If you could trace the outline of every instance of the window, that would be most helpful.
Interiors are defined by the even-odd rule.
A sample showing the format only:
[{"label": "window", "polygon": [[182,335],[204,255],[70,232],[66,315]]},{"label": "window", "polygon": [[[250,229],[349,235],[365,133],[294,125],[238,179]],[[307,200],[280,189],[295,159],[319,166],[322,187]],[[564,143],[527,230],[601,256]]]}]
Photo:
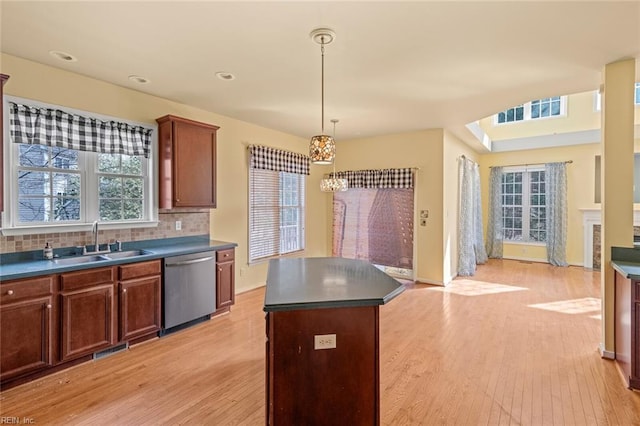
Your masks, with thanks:
[{"label": "window", "polygon": [[509,241],[534,242],[546,242],[546,204],[545,173],[543,169],[535,170],[529,170],[505,171],[502,176],[502,207],[504,240]]},{"label": "window", "polygon": [[[4,140],[11,142],[5,144],[6,163],[5,172],[5,191],[8,203],[3,220],[3,233],[7,235],[30,233],[36,228],[41,232],[60,232],[62,227],[67,231],[86,230],[86,226],[96,220],[112,228],[147,226],[154,226],[158,211],[154,207],[151,167],[153,157],[146,158],[142,155],[108,154],[57,146],[39,145],[35,135],[41,138],[67,138],[56,134],[42,136],[41,129],[34,131],[35,121],[25,115],[20,117],[29,123],[22,122],[11,127],[21,126],[19,130],[9,131],[8,125]],[[28,105],[37,108],[49,109],[57,107],[28,101]],[[33,143],[15,143],[16,138],[33,138]],[[23,103],[19,98],[6,97],[13,103]],[[83,116],[91,115],[95,119],[95,114],[79,112]],[[90,143],[83,139],[82,143]],[[18,114],[15,109],[11,112]]]},{"label": "window", "polygon": [[287,172],[249,168],[249,261],[251,262],[302,250],[304,249],[304,213],[305,175]]},{"label": "window", "polygon": [[564,115],[566,110],[566,96],[558,96],[536,100],[511,108],[499,113],[495,117],[495,123],[500,124],[520,121],[524,121],[550,117],[555,117]]},{"label": "window", "polygon": [[310,170],[310,158],[305,155],[264,146],[252,145],[249,150],[249,262],[259,261],[289,253],[303,250],[305,242],[304,228],[305,182]]}]

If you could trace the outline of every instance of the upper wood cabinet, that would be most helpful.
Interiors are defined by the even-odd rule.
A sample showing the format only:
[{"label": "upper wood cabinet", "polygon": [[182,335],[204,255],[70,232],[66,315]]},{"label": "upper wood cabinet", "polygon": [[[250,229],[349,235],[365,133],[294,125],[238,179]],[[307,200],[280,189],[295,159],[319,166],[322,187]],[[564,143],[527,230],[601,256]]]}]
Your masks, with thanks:
[{"label": "upper wood cabinet", "polygon": [[3,155],[4,150],[3,143],[4,128],[3,123],[3,87],[5,83],[9,78],[10,75],[0,74],[0,211],[3,211],[3,203],[4,197],[3,190],[4,186],[3,179],[3,166],[4,162]]},{"label": "upper wood cabinet", "polygon": [[168,209],[175,207],[195,207],[216,208],[216,132],[220,127],[169,115],[156,119],[159,125],[159,208]]}]

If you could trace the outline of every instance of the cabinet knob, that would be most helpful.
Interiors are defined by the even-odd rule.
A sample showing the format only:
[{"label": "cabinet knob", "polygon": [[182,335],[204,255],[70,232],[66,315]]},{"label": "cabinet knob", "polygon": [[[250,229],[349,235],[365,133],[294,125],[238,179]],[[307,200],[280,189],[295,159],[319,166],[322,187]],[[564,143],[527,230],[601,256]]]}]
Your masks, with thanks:
[{"label": "cabinet knob", "polygon": [[14,291],[12,290],[8,290],[7,293],[7,295],[13,295],[14,293]]},{"label": "cabinet knob", "polygon": [[226,253],[225,252],[224,257],[228,257],[229,255],[230,254]]},{"label": "cabinet knob", "polygon": [[127,289],[123,289],[122,292],[125,293],[127,292]]},{"label": "cabinet knob", "polygon": [[221,272],[222,272],[222,268],[219,268],[218,271]]},{"label": "cabinet knob", "polygon": [[52,305],[51,304],[47,304],[46,307],[47,309],[51,309],[52,307]]}]

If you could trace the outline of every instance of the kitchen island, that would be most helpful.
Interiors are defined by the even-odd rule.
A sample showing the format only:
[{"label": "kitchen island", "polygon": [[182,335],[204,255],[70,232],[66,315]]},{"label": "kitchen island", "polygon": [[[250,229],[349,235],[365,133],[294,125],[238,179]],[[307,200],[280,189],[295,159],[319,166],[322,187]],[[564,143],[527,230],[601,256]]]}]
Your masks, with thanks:
[{"label": "kitchen island", "polygon": [[305,424],[310,425],[342,424],[357,425],[378,425],[380,420],[379,359],[379,306],[388,302],[405,290],[399,282],[365,261],[337,258],[272,259],[269,264],[264,309],[266,313],[266,407],[267,425]]}]

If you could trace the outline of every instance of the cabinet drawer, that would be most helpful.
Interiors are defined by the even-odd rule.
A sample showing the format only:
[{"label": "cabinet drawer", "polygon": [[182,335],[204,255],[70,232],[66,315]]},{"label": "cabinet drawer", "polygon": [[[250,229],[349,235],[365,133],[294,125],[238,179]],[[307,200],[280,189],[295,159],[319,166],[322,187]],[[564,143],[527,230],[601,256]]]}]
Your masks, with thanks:
[{"label": "cabinet drawer", "polygon": [[83,288],[90,287],[101,284],[112,283],[115,281],[114,267],[106,267],[104,268],[99,268],[61,274],[60,277],[60,285],[62,291],[70,291]]},{"label": "cabinet drawer", "polygon": [[54,276],[47,276],[35,278],[2,283],[0,286],[0,303],[5,304],[22,299],[48,295],[52,294],[53,286]]},{"label": "cabinet drawer", "polygon": [[123,265],[118,267],[119,273],[119,280],[123,281],[135,278],[153,275],[161,275],[161,260],[154,260],[152,261],[142,262],[138,263]]},{"label": "cabinet drawer", "polygon": [[235,250],[236,249],[226,249],[224,250],[220,250],[216,252],[216,261],[218,262],[222,262],[234,260]]}]

